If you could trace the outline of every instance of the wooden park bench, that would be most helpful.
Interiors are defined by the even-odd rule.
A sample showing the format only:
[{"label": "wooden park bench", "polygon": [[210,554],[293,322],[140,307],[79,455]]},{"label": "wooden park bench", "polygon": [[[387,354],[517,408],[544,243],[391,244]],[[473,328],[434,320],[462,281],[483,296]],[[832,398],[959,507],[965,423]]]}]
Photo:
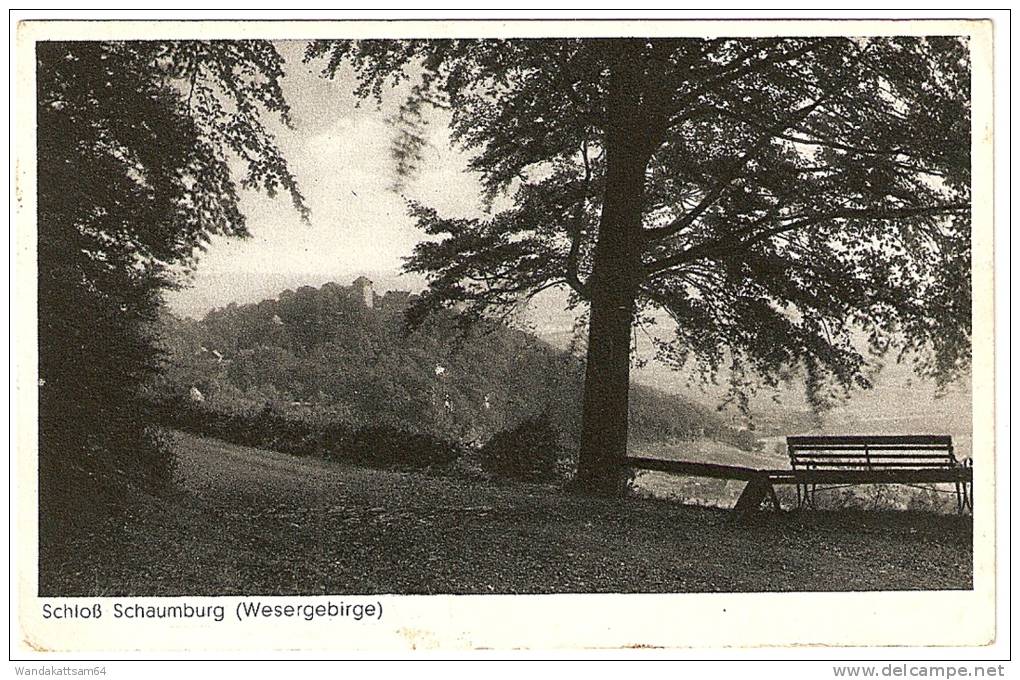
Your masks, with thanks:
[{"label": "wooden park bench", "polygon": [[919,484],[954,483],[958,512],[973,508],[972,478],[973,472],[969,460],[962,463],[956,459],[951,436],[944,435],[872,435],[820,436],[791,436],[786,439],[793,481],[797,486],[798,508],[806,506],[815,507],[816,492],[861,484],[897,484],[912,486]]},{"label": "wooden park bench", "polygon": [[955,458],[951,437],[940,435],[871,435],[819,436],[793,436],[786,438],[791,469],[763,469],[636,457],[625,458],[621,463],[626,467],[694,476],[747,481],[746,485],[733,509],[735,517],[742,518],[756,511],[768,500],[776,511],[781,507],[775,491],[776,484],[791,484],[797,487],[797,508],[815,507],[815,496],[820,491],[864,484],[899,484],[913,486],[920,484],[951,483],[955,485],[958,512],[973,508],[973,471],[969,461],[962,463]]}]

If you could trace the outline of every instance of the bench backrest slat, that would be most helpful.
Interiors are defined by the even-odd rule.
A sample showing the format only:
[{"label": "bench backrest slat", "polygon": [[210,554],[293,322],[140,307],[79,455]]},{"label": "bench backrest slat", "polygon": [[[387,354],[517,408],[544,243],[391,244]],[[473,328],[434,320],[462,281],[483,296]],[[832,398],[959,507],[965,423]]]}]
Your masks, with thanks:
[{"label": "bench backrest slat", "polygon": [[954,454],[951,436],[945,435],[849,435],[843,436],[821,435],[791,436],[787,438],[791,467],[832,468],[863,468],[916,469],[954,467],[957,463]]},{"label": "bench backrest slat", "polygon": [[788,445],[798,447],[804,446],[813,447],[836,446],[862,446],[866,444],[870,446],[895,445],[920,446],[927,445],[940,448],[952,446],[952,438],[948,435],[847,435],[843,436],[829,435],[796,435],[787,437]]}]

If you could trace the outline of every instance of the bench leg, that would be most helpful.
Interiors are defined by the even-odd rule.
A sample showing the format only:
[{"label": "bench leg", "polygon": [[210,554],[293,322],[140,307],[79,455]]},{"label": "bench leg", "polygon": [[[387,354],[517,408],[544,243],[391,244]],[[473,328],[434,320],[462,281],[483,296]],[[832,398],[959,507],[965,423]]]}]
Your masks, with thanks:
[{"label": "bench leg", "polygon": [[763,475],[752,478],[747,482],[732,511],[732,517],[737,520],[744,520],[759,510],[763,502],[769,497],[776,509],[780,506],[773,486],[767,476]]},{"label": "bench leg", "polygon": [[797,508],[800,510],[813,507],[813,491],[812,486],[807,483],[799,483],[796,485],[797,489]]},{"label": "bench leg", "polygon": [[965,482],[956,482],[957,510],[958,514],[962,514],[968,509],[973,513],[973,494],[972,483]]}]

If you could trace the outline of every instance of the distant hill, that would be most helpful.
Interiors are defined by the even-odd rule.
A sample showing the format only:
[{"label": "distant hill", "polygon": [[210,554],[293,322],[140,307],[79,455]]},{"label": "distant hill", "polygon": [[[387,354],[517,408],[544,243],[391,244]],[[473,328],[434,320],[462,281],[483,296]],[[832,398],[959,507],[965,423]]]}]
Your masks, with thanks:
[{"label": "distant hill", "polygon": [[[375,290],[363,276],[349,286],[331,283],[288,290],[256,303],[227,305],[210,311],[200,320],[167,315],[161,329],[168,370],[151,388],[155,398],[201,399],[208,407],[227,412],[272,409],[290,416],[322,421],[341,421],[352,426],[385,425],[434,433],[464,441],[481,441],[524,420],[544,415],[560,430],[568,445],[576,440],[580,425],[583,366],[580,358],[527,332],[489,321],[462,328],[454,312],[438,316],[411,333],[404,326],[404,310],[412,296],[407,292]],[[632,386],[630,418],[632,437],[638,440],[682,440],[708,436],[738,441],[738,429],[713,410],[683,397],[641,385]]]}]

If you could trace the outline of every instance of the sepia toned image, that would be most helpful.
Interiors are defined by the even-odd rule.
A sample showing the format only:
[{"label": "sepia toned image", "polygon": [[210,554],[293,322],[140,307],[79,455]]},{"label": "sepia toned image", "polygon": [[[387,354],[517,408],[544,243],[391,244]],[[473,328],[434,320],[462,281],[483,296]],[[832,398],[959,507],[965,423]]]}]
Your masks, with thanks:
[{"label": "sepia toned image", "polygon": [[[656,594],[753,603],[764,592],[801,607],[839,592],[875,617],[924,617],[921,607],[874,608],[884,598],[942,597],[975,617],[944,633],[903,632],[912,645],[987,642],[994,563],[992,437],[990,383],[989,30],[983,22],[846,22],[835,31],[722,21],[702,27],[659,21],[590,30],[552,23],[513,30],[485,24],[397,25],[235,23],[229,38],[213,23],[139,30],[108,22],[109,34],[31,22],[21,37],[33,107],[31,215],[37,334],[31,402],[38,405],[35,449],[19,451],[23,483],[36,485],[30,598],[77,619],[80,606],[142,598],[130,618],[171,621],[191,606],[197,628],[233,616],[228,598],[327,598],[385,621],[388,596],[438,596],[414,601],[438,647],[483,645],[464,631],[448,638],[425,610],[432,601],[514,607],[517,599],[437,597],[522,595],[521,606],[552,607],[548,595],[577,595],[560,611],[580,618],[586,596]],[[903,644],[874,631],[804,643]],[[769,642],[767,625],[754,634],[718,627],[725,645]],[[565,646],[615,646],[615,637],[585,639],[578,631]]]}]

